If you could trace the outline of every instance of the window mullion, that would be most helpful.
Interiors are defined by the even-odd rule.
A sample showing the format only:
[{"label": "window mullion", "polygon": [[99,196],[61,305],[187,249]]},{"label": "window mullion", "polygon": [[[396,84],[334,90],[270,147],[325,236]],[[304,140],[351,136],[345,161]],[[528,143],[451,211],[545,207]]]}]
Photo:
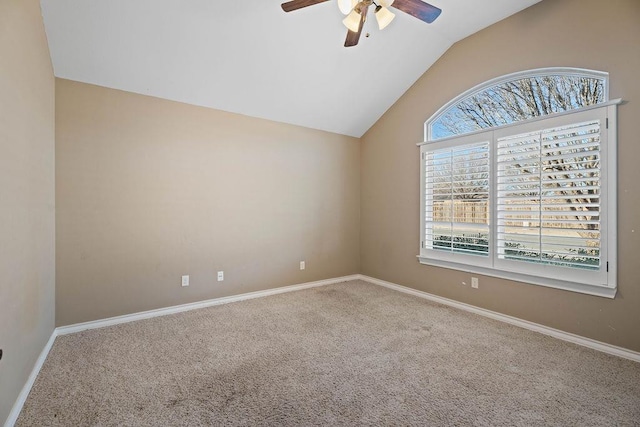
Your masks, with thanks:
[{"label": "window mullion", "polygon": [[454,173],[453,175],[454,160],[453,162],[454,154],[452,149],[450,152],[450,171],[449,175],[450,183],[450,227],[449,231],[450,241],[450,248],[453,252],[454,246],[454,199],[453,194],[454,188],[453,183],[453,179]]},{"label": "window mullion", "polygon": [[496,260],[499,251],[497,235],[499,230],[497,200],[498,200],[497,191],[497,148],[495,132],[491,131],[490,150],[490,162],[491,172],[490,176],[491,180],[490,185],[490,207],[491,211],[489,229],[490,242],[491,264],[492,268],[495,268]]},{"label": "window mullion", "polygon": [[538,137],[538,144],[539,152],[538,167],[539,171],[538,182],[539,200],[538,207],[538,224],[539,228],[538,233],[539,255],[538,257],[541,263],[543,259],[542,234],[543,229],[542,224],[542,194],[543,190],[542,179],[542,153],[542,131],[540,131]]}]

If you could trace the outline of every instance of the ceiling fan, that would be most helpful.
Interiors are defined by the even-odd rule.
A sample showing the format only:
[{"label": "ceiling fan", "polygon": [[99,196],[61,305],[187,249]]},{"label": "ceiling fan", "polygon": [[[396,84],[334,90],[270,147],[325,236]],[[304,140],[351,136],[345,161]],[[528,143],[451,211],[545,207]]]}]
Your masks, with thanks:
[{"label": "ceiling fan", "polygon": [[[380,29],[384,29],[396,16],[387,7],[392,7],[398,9],[427,23],[432,23],[441,14],[441,9],[420,0],[337,0],[339,8],[343,14],[348,16],[342,22],[348,29],[346,40],[344,46],[348,47],[357,45],[366,19],[369,7],[375,5],[375,16]],[[282,8],[285,12],[289,12],[317,4],[325,2],[330,0],[292,0],[281,4]]]}]

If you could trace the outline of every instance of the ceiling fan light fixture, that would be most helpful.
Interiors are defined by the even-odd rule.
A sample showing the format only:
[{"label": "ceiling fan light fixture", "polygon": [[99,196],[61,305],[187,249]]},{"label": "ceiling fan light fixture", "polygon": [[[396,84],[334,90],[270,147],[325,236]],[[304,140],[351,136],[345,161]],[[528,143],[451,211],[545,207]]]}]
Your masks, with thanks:
[{"label": "ceiling fan light fixture", "polygon": [[388,26],[392,22],[395,17],[395,14],[385,7],[378,5],[375,10],[375,16],[378,23],[379,29],[382,30]]},{"label": "ceiling fan light fixture", "polygon": [[337,0],[338,6],[340,10],[344,15],[348,15],[354,7],[353,0]]},{"label": "ceiling fan light fixture", "polygon": [[361,15],[354,8],[347,16],[342,22],[350,31],[354,32],[358,32],[360,24]]},{"label": "ceiling fan light fixture", "polygon": [[378,2],[380,6],[387,7],[387,8],[391,6],[394,2],[394,0],[381,0]]}]

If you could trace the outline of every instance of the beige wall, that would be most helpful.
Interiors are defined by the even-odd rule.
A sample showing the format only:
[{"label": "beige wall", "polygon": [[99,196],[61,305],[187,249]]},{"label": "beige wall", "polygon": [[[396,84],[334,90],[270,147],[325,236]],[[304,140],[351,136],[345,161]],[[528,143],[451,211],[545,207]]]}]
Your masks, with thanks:
[{"label": "beige wall", "polygon": [[38,0],[0,0],[0,347],[5,352],[0,364],[0,424],[4,423],[17,397],[53,330],[54,320],[54,119],[54,79]]},{"label": "beige wall", "polygon": [[[56,324],[64,325],[191,302],[357,273],[359,269],[359,139],[347,137],[65,80],[56,79],[56,149],[57,257]],[[179,286],[182,274],[190,275],[190,287]],[[225,271],[225,281],[216,282],[217,270]],[[299,271],[300,260],[306,260],[306,270]]]},{"label": "beige wall", "polygon": [[[361,252],[362,272],[368,275],[507,314],[634,350],[640,351],[640,192],[640,144],[637,127],[640,110],[640,2],[636,0],[546,0],[454,45],[362,138],[362,195]],[[517,71],[552,66],[571,66],[610,72],[611,98],[624,98],[628,102],[619,107],[619,223],[619,291],[615,300],[607,299],[481,276],[479,291],[460,285],[463,280],[469,282],[469,274],[419,264],[416,258],[419,250],[419,151],[415,144],[423,140],[423,123],[441,106],[462,92],[489,79]]]}]

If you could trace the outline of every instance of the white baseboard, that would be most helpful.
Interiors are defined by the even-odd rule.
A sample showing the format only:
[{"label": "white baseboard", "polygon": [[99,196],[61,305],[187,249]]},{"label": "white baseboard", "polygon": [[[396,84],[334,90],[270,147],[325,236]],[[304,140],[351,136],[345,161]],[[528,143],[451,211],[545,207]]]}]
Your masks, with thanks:
[{"label": "white baseboard", "polygon": [[323,280],[259,291],[225,297],[168,307],[125,315],[70,325],[56,328],[57,335],[65,335],[91,329],[95,329],[150,318],[208,307],[234,302],[284,293],[332,284],[344,282],[358,279],[360,275],[353,275]]},{"label": "white baseboard", "polygon": [[405,293],[420,297],[434,302],[453,307],[533,331],[599,351],[612,355],[628,359],[636,362],[640,362],[640,353],[620,347],[587,338],[514,317],[435,295],[371,277],[363,275],[359,275],[358,279],[374,284]]},{"label": "white baseboard", "polygon": [[54,330],[45,346],[39,356],[27,380],[15,402],[4,425],[6,427],[13,427],[18,418],[23,406],[38,375],[52,347],[56,337],[56,331]]}]

